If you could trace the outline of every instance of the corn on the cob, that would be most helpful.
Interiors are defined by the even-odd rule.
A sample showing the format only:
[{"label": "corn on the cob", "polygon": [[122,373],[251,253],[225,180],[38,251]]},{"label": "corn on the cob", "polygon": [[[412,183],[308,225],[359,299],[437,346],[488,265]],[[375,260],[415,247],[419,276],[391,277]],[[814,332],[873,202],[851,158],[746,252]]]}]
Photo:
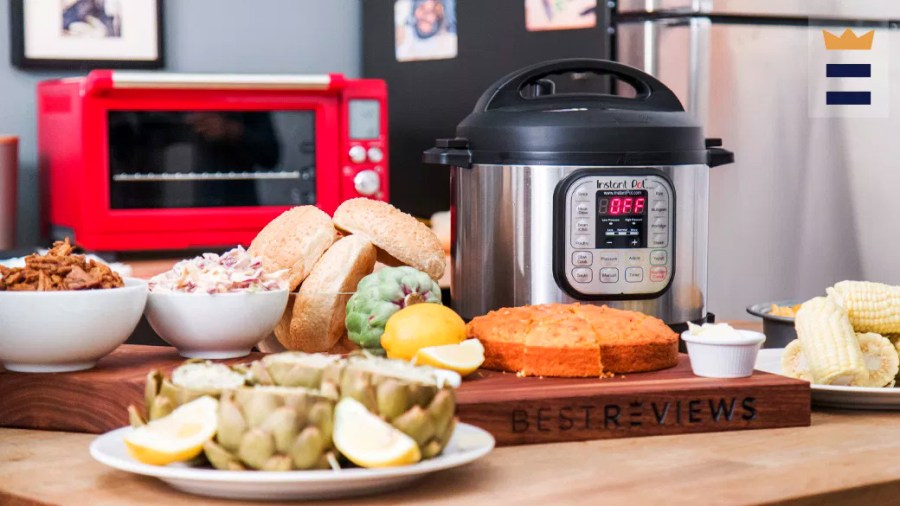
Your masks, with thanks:
[{"label": "corn on the cob", "polygon": [[880,334],[900,333],[900,287],[871,282],[857,281],[842,281],[827,289],[828,295],[847,311],[852,325],[857,332],[874,332]]},{"label": "corn on the cob", "polygon": [[813,378],[809,370],[808,362],[803,354],[802,346],[799,340],[795,339],[787,345],[782,355],[781,360],[782,370],[783,374],[796,379],[800,379],[812,383]]},{"label": "corn on the cob", "polygon": [[900,358],[894,345],[887,338],[875,333],[856,333],[868,372],[868,379],[864,382],[850,384],[854,386],[873,387],[882,387],[891,385],[900,368]]},{"label": "corn on the cob", "polygon": [[852,382],[865,382],[868,376],[860,346],[846,312],[831,299],[824,297],[816,297],[802,304],[795,319],[795,327],[812,375],[815,383],[822,384],[848,385]]}]

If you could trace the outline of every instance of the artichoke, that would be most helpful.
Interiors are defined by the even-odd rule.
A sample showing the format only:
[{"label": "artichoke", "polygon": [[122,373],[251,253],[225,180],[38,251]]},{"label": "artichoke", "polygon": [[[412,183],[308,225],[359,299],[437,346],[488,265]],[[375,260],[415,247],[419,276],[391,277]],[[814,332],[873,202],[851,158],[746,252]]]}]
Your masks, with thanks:
[{"label": "artichoke", "polygon": [[441,304],[441,294],[439,285],[426,274],[411,267],[403,266],[383,268],[363,278],[358,284],[356,293],[347,301],[345,323],[350,340],[367,350],[379,354],[384,354],[380,342],[387,320],[396,312],[409,305],[425,302]]},{"label": "artichoke", "polygon": [[422,458],[431,458],[440,454],[449,440],[455,427],[455,395],[452,387],[443,383],[430,367],[416,366],[408,362],[377,357],[350,357],[341,377],[340,392],[341,398],[351,397],[363,404],[372,412],[415,440],[420,447]]},{"label": "artichoke", "polygon": [[332,438],[335,399],[313,390],[300,387],[257,386],[241,388],[224,392],[219,400],[218,427],[215,439],[204,443],[204,452],[208,460],[215,468],[225,470],[239,470],[248,469],[272,471],[281,471],[329,468],[334,453]]},{"label": "artichoke", "polygon": [[344,360],[338,355],[331,355],[319,353],[312,354],[300,352],[284,352],[268,355],[260,360],[255,361],[250,365],[248,379],[252,385],[275,385],[285,387],[301,387],[318,390],[327,395],[338,397],[341,372],[344,366]]},{"label": "artichoke", "polygon": [[129,419],[132,426],[142,425],[147,421],[154,420],[166,416],[179,406],[202,396],[207,395],[218,398],[222,391],[244,386],[246,382],[246,375],[240,368],[199,360],[190,360],[173,370],[171,377],[167,378],[158,370],[152,370],[148,373],[145,386],[145,397],[144,412],[142,413],[134,406],[128,407]]},{"label": "artichoke", "polygon": [[414,439],[419,444],[423,458],[430,458],[439,454],[446,445],[455,427],[455,397],[453,388],[442,381],[442,375],[432,368],[414,365],[406,361],[394,360],[363,354],[344,359],[333,355],[287,352],[267,356],[251,364],[249,378],[251,384],[311,388],[339,398],[351,397],[362,403],[371,411]]}]

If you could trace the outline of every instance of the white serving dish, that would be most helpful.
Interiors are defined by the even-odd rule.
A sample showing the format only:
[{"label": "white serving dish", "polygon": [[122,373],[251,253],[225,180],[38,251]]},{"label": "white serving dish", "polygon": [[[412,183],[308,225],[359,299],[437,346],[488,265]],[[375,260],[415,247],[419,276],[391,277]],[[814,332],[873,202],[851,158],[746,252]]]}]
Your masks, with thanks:
[{"label": "white serving dish", "polygon": [[350,468],[336,471],[328,470],[278,472],[252,471],[224,471],[177,464],[166,466],[156,466],[140,463],[128,456],[123,439],[132,429],[128,427],[115,430],[100,436],[93,441],[90,447],[91,456],[98,461],[113,468],[132,473],[159,478],[176,489],[197,495],[250,501],[316,499],[359,496],[394,490],[437,471],[462,466],[482,457],[493,449],[495,442],[493,437],[482,429],[459,422],[452,437],[441,456],[412,465],[377,469]]},{"label": "white serving dish", "polygon": [[178,349],[180,355],[191,358],[218,359],[241,357],[249,354],[253,346],[271,334],[285,310],[289,294],[287,289],[271,291],[219,293],[215,294],[171,292],[149,292],[145,313],[148,321],[156,333],[165,341]]},{"label": "white serving dish", "polygon": [[147,283],[141,279],[125,278],[122,288],[42,292],[36,291],[0,291],[0,359],[7,370],[22,372],[62,372],[89,369],[100,359],[126,341],[139,322],[147,299]]},{"label": "white serving dish", "polygon": [[[811,397],[813,405],[820,407],[869,410],[900,410],[900,387],[866,387],[811,384]],[[762,349],[757,359],[756,368],[761,371],[782,375],[781,357],[784,352],[784,348]]]},{"label": "white serving dish", "polygon": [[688,330],[682,333],[681,338],[686,344],[692,369],[695,375],[704,377],[719,378],[738,378],[751,376],[753,371],[759,349],[765,341],[765,335],[759,332],[744,330],[735,330],[739,336],[732,338],[709,337],[701,335],[694,335]]}]

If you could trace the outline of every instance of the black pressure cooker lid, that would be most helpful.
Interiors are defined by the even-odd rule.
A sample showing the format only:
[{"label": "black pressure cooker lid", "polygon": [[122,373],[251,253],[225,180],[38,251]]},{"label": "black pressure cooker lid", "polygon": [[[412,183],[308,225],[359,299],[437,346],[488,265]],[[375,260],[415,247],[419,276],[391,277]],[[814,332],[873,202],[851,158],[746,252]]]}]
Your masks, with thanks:
[{"label": "black pressure cooker lid", "polygon": [[[519,165],[528,164],[557,165],[660,165],[705,164],[712,166],[733,162],[733,153],[714,147],[722,144],[717,140],[705,141],[700,124],[687,112],[672,91],[655,78],[637,69],[611,61],[595,59],[561,59],[530,66],[509,74],[492,85],[479,99],[473,111],[458,126],[456,139],[438,139],[436,147],[424,152],[424,162],[465,167],[477,164]],[[594,93],[555,94],[552,82],[545,77],[571,72],[587,72],[613,76],[633,87],[637,95],[631,97]],[[526,90],[531,90],[531,96],[525,96]]]}]

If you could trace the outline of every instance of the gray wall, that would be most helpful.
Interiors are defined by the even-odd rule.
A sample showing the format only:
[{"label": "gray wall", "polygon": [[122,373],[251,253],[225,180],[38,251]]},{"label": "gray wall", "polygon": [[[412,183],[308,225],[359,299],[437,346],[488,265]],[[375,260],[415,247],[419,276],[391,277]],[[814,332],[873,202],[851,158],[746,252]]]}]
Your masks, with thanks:
[{"label": "gray wall", "polygon": [[[340,72],[355,78],[360,74],[360,0],[167,0],[165,4],[166,71],[195,72],[247,72],[302,73]],[[40,80],[83,73],[57,73],[22,71],[12,67],[9,61],[9,7],[5,1],[0,6],[0,134],[20,135],[20,155],[17,240],[20,245],[32,245],[38,242],[38,191],[36,157],[35,85]]]}]

